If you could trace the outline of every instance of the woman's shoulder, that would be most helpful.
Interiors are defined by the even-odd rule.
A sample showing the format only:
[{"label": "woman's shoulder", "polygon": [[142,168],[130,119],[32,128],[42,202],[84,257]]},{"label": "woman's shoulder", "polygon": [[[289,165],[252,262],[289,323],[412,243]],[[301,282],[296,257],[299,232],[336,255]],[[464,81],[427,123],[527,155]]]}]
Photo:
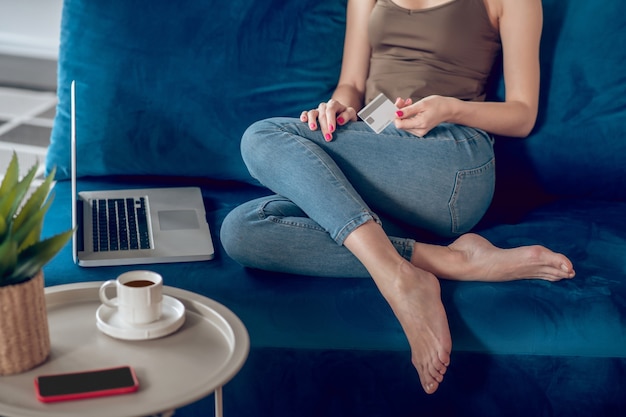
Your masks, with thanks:
[{"label": "woman's shoulder", "polygon": [[541,19],[542,11],[542,4],[541,0],[526,0],[522,1],[518,0],[483,0],[489,17],[494,27],[499,28],[500,21],[505,14],[512,16],[529,16],[533,18]]}]

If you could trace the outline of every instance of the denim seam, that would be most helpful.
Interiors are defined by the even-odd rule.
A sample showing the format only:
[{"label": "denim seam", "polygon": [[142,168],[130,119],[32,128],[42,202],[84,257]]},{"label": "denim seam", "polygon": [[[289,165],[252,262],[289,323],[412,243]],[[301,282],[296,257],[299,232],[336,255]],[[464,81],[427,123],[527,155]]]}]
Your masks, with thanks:
[{"label": "denim seam", "polygon": [[399,238],[389,237],[392,243],[400,255],[405,259],[410,262],[411,260],[415,243],[415,240],[407,238]]},{"label": "denim seam", "polygon": [[321,227],[312,227],[311,225],[299,222],[290,221],[286,221],[283,219],[279,218],[275,216],[269,216],[264,219],[277,224],[279,224],[306,229],[314,230],[323,232],[327,232],[320,226]]},{"label": "denim seam", "polygon": [[[331,236],[339,245],[343,245],[343,242],[348,235],[357,228],[368,221],[373,220],[380,224],[380,221],[376,215],[367,211],[363,211],[354,218],[350,220],[340,229],[338,233],[334,236],[329,232]],[[363,203],[354,198],[351,194],[336,176],[332,169],[321,159],[316,157],[317,161],[323,166],[336,183],[338,187],[340,187],[345,191],[344,195],[348,195],[352,201],[364,209]],[[291,136],[304,147],[304,151],[311,155],[315,156],[314,153],[305,145],[308,141],[293,133],[287,130],[286,126],[279,126],[279,128],[286,134]],[[317,222],[314,218],[313,220]]]},{"label": "denim seam", "polygon": [[451,232],[456,234],[458,231],[458,218],[456,210],[455,210],[457,198],[461,188],[464,179],[471,176],[477,175],[489,170],[495,162],[495,158],[491,158],[488,162],[479,167],[465,170],[458,171],[456,175],[454,188],[448,204],[451,220]]},{"label": "denim seam", "polygon": [[[476,128],[472,128],[462,125],[447,123],[451,126],[464,132],[462,137],[454,136],[438,137],[434,138],[427,135],[423,137],[418,136],[410,132],[407,132],[411,135],[407,139],[431,140],[434,140],[444,142],[455,142],[461,144],[461,143],[477,141],[483,138],[487,138],[492,144],[494,140],[493,137],[483,130]],[[389,136],[393,138],[398,138],[398,136],[394,134],[390,134],[384,131],[380,133],[380,137]]]},{"label": "denim seam", "polygon": [[472,128],[462,125],[454,124],[455,127],[459,129],[464,131],[464,133],[471,132],[468,136],[467,133],[464,137],[460,138],[455,136],[448,139],[455,141],[457,143],[464,143],[475,142],[479,140],[489,136],[485,131],[476,128]]},{"label": "denim seam", "polygon": [[347,193],[356,204],[362,206],[361,202],[355,199],[348,193],[346,188],[336,176],[332,169],[321,159],[316,157],[312,151],[306,146],[306,143],[310,142],[310,141],[299,136],[294,134],[286,129],[283,125],[278,127],[286,134],[293,136],[294,139],[302,145],[304,146],[304,150],[311,155],[315,156],[316,158],[323,166],[329,174],[329,175],[333,177],[334,181]]},{"label": "denim seam", "polygon": [[338,232],[337,237],[333,237],[330,233],[321,226],[317,227],[313,227],[309,224],[293,221],[286,221],[282,218],[273,215],[269,216],[265,214],[265,204],[259,208],[257,213],[259,220],[266,220],[278,224],[306,229],[314,230],[327,233],[340,245],[342,245],[344,240],[350,233],[363,224],[371,220],[375,221],[376,223],[381,224],[380,219],[374,213],[364,212],[360,213],[357,217],[352,219]]},{"label": "denim seam", "polygon": [[257,214],[259,220],[265,220],[270,221],[274,223],[303,228],[325,232],[325,231],[321,226],[317,227],[313,227],[309,224],[293,221],[286,221],[282,218],[278,216],[271,215],[267,215],[265,207],[267,206],[267,203],[259,207]]},{"label": "denim seam", "polygon": [[343,245],[343,243],[349,234],[355,230],[362,225],[372,220],[381,225],[381,223],[378,217],[372,213],[368,212],[362,212],[356,217],[348,221],[344,227],[340,229],[336,236],[331,236],[339,245]]}]

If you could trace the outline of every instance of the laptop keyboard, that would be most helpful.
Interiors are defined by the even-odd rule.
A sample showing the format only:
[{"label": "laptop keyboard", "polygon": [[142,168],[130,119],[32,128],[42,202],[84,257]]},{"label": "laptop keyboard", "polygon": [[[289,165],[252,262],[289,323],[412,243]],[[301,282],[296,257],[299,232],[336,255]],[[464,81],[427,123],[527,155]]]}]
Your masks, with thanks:
[{"label": "laptop keyboard", "polygon": [[97,199],[92,201],[93,241],[93,247],[95,252],[146,249],[151,249],[151,239],[149,233],[146,198],[140,197],[138,198]]}]

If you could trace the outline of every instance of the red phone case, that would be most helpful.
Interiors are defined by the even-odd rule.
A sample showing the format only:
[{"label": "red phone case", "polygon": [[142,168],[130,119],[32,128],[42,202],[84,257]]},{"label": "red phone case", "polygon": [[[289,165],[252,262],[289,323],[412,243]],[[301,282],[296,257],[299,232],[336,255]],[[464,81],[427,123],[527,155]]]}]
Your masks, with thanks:
[{"label": "red phone case", "polygon": [[[133,368],[129,366],[115,367],[77,372],[43,375],[36,377],[34,381],[36,395],[38,400],[45,403],[64,401],[76,400],[131,393],[137,391],[139,387],[139,383]],[[131,375],[127,385],[97,389],[86,391],[69,392],[60,394],[44,395],[40,389],[40,378],[62,378],[68,376],[95,376],[102,372],[113,371],[127,369]]]}]

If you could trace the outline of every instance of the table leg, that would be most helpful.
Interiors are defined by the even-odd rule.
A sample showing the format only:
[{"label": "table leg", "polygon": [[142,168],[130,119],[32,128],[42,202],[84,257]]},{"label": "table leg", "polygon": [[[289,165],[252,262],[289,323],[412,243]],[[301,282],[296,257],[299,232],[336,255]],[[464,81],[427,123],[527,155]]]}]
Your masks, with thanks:
[{"label": "table leg", "polygon": [[222,387],[218,387],[215,391],[214,393],[215,397],[215,417],[223,417],[223,412],[222,391]]}]

